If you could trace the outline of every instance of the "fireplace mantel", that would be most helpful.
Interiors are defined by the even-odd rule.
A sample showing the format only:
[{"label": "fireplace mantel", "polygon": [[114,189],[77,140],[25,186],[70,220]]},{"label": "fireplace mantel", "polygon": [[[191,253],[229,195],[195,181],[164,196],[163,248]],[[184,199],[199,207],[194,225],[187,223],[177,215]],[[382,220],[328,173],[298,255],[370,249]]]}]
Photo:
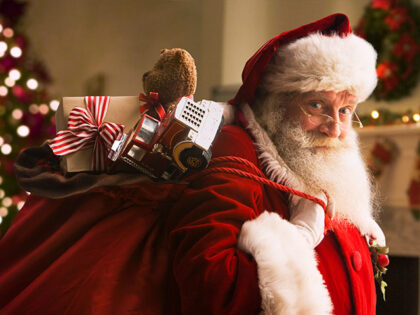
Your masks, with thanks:
[{"label": "fireplace mantel", "polygon": [[405,256],[420,256],[420,220],[416,220],[409,206],[407,191],[414,171],[417,158],[417,150],[420,139],[420,124],[414,125],[381,126],[379,127],[366,127],[358,131],[362,150],[365,156],[367,156],[375,143],[382,137],[388,138],[394,142],[398,149],[398,153],[390,165],[385,168],[378,182],[379,193],[382,201],[383,209],[379,215],[380,223],[386,235],[391,254]]}]

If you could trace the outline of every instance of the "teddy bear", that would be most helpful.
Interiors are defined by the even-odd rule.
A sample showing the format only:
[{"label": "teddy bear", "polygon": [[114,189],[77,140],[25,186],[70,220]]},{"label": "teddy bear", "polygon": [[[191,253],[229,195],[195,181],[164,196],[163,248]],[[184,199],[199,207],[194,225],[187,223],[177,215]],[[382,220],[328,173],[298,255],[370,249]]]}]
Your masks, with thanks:
[{"label": "teddy bear", "polygon": [[186,50],[178,48],[171,49],[162,49],[159,57],[152,70],[145,72],[142,79],[143,83],[143,88],[146,98],[150,98],[151,93],[158,93],[158,101],[164,108],[166,110],[175,105],[182,97],[187,96],[191,97],[195,93],[197,81],[197,72],[194,60],[193,58]]},{"label": "teddy bear", "polygon": [[[179,48],[162,49],[159,58],[151,70],[144,73],[142,80],[144,93],[143,100],[146,102],[150,101],[150,93],[158,93],[158,101],[163,106],[166,111],[170,111],[172,107],[176,105],[182,96],[193,96],[195,92],[197,83],[197,72],[195,62],[192,56],[186,50]],[[223,123],[228,124],[233,123],[235,116],[235,110],[233,106],[227,103],[222,105],[224,109],[223,118]],[[148,113],[157,118],[158,115],[152,111]]]}]

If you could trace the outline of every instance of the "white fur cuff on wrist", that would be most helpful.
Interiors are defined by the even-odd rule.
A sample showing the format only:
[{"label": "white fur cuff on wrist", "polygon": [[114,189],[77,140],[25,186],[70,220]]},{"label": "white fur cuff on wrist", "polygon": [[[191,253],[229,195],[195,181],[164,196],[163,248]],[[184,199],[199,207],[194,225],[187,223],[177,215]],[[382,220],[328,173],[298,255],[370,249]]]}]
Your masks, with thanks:
[{"label": "white fur cuff on wrist", "polygon": [[262,299],[262,307],[264,314],[331,314],[332,306],[328,291],[324,284],[322,277],[318,269],[314,251],[293,224],[283,219],[276,213],[266,211],[254,220],[245,222],[241,229],[238,241],[239,248],[253,256],[257,263],[258,267],[259,286]]}]

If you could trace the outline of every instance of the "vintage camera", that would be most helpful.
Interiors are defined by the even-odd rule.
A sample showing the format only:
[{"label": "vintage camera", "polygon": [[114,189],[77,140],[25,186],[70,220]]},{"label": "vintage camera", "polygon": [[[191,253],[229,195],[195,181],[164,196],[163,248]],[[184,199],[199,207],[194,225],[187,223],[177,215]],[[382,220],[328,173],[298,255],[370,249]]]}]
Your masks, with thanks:
[{"label": "vintage camera", "polygon": [[133,129],[127,134],[123,134],[120,140],[115,141],[111,149],[109,157],[112,161],[125,163],[137,169],[155,179],[177,179],[188,170],[193,169],[197,170],[206,168],[211,158],[211,145],[223,122],[223,107],[216,102],[204,100],[198,103],[183,97],[177,105],[165,115],[162,122],[146,113],[142,115]]}]

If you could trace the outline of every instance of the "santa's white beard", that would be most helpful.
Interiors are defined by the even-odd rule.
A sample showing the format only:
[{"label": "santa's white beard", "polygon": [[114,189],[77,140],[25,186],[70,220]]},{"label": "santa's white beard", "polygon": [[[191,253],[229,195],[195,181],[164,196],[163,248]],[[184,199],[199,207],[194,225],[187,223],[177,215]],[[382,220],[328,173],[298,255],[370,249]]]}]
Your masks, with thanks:
[{"label": "santa's white beard", "polygon": [[[337,215],[360,225],[366,220],[366,216],[372,216],[371,186],[368,174],[360,153],[356,131],[352,129],[345,139],[341,140],[320,135],[305,131],[299,126],[284,121],[280,124],[272,125],[268,132],[284,162],[293,172],[301,178],[306,187],[306,193],[317,194],[321,190],[326,191],[334,203]],[[328,146],[319,150],[315,147]]]}]

